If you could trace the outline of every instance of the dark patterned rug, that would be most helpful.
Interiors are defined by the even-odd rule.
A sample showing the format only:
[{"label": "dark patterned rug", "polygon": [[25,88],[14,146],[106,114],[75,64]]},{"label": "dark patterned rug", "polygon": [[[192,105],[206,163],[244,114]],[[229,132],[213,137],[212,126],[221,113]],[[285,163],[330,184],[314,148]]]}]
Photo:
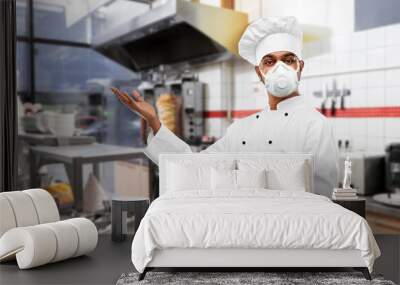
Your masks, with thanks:
[{"label": "dark patterned rug", "polygon": [[181,285],[188,284],[211,284],[215,285],[220,284],[224,285],[239,284],[277,284],[281,285],[304,284],[344,285],[351,284],[363,284],[396,285],[392,281],[384,280],[382,275],[372,274],[372,281],[366,280],[360,272],[161,272],[151,271],[146,274],[145,280],[138,281],[138,273],[123,273],[116,284],[118,285],[149,284],[155,284],[159,285],[166,284],[177,284]]}]

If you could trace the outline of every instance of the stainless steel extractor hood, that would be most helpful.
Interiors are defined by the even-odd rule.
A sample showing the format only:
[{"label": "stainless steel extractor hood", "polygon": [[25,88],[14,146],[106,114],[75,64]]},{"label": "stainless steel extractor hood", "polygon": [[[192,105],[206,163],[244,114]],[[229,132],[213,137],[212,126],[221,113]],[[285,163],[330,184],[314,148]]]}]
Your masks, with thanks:
[{"label": "stainless steel extractor hood", "polygon": [[141,15],[136,17],[125,23],[112,29],[93,39],[93,45],[96,50],[115,61],[134,71],[143,71],[163,65],[172,65],[182,63],[193,64],[228,58],[237,53],[237,44],[248,23],[247,14],[235,11],[182,0],[170,0],[161,6],[156,7]]}]

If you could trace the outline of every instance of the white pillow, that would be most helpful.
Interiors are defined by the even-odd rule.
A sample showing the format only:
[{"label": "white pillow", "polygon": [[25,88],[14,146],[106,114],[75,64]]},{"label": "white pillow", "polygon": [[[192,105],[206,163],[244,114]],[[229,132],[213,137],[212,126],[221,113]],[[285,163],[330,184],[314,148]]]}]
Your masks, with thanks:
[{"label": "white pillow", "polygon": [[211,170],[211,189],[213,190],[224,189],[231,190],[235,190],[236,188],[236,170],[232,169],[219,169],[212,167]]},{"label": "white pillow", "polygon": [[210,180],[210,167],[206,166],[194,166],[196,165],[187,166],[180,164],[173,163],[169,163],[168,168],[167,187],[167,191],[181,191],[197,189],[210,189],[211,185]]},{"label": "white pillow", "polygon": [[304,166],[299,166],[294,168],[287,172],[280,169],[270,169],[267,174],[268,186],[269,189],[285,190],[300,191],[306,191],[306,184],[304,172]]},{"label": "white pillow", "polygon": [[308,184],[308,180],[306,179],[307,173],[304,160],[288,159],[239,159],[237,162],[239,170],[252,170],[267,169],[267,188],[270,189],[281,190],[304,191],[309,191],[310,188]]},{"label": "white pillow", "polygon": [[258,170],[243,170],[221,169],[211,168],[211,188],[214,190],[238,190],[241,188],[266,188],[267,184],[266,169]]},{"label": "white pillow", "polygon": [[267,188],[267,173],[266,169],[261,169],[263,170],[236,170],[237,186],[239,188]]},{"label": "white pillow", "polygon": [[211,190],[211,167],[219,169],[235,169],[235,159],[218,159],[214,160],[206,159],[190,159],[186,158],[184,159],[175,159],[172,161],[167,161],[166,166],[165,164],[167,174],[166,181],[166,191],[174,191],[197,190]]}]

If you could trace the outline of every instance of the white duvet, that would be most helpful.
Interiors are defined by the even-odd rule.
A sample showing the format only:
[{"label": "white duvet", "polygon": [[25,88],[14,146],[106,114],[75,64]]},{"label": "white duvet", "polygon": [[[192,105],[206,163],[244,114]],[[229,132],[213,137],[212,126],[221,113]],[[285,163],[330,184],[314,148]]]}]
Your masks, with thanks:
[{"label": "white duvet", "polygon": [[167,193],[154,200],[141,222],[132,244],[132,261],[136,269],[141,273],[152,258],[154,249],[175,248],[302,248],[332,249],[359,249],[367,267],[371,273],[374,261],[381,254],[366,220],[354,213],[334,203],[326,197],[306,192],[257,189],[248,189],[237,191],[218,192],[218,196],[207,192],[189,191],[173,192]]}]

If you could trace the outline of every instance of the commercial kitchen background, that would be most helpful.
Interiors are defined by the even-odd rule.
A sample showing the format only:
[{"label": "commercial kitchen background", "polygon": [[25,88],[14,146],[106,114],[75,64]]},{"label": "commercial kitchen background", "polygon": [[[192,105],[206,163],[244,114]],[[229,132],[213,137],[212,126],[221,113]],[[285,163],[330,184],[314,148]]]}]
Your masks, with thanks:
[{"label": "commercial kitchen background", "polygon": [[[18,37],[17,50],[20,138],[19,188],[23,189],[31,187],[29,147],[45,144],[44,139],[29,135],[26,109],[33,108],[27,102],[41,103],[44,110],[74,114],[76,129],[74,134],[93,136],[98,143],[125,146],[139,149],[145,147],[144,138],[148,136],[143,130],[139,116],[128,111],[112,94],[108,87],[115,86],[128,90],[139,88],[154,95],[154,89],[167,86],[170,93],[186,77],[195,82],[201,82],[201,94],[204,98],[204,121],[203,142],[193,144],[193,150],[199,150],[224,135],[227,126],[236,120],[265,108],[268,104],[265,90],[250,64],[236,56],[228,60],[188,66],[183,73],[169,81],[168,66],[154,68],[150,80],[106,57],[92,47],[93,39],[124,23],[161,5],[167,1],[154,1],[151,8],[145,1],[103,0],[17,0],[17,27]],[[360,153],[363,158],[377,155],[384,159],[386,146],[400,141],[400,16],[395,16],[400,7],[396,1],[324,0],[317,1],[305,0],[244,0],[228,1],[192,1],[219,7],[231,8],[247,14],[249,22],[261,16],[273,16],[292,15],[297,17],[309,39],[303,44],[305,66],[300,85],[300,93],[315,107],[325,112],[334,127],[334,132],[342,153]],[[117,193],[126,195],[130,191],[144,195],[152,195],[147,182],[156,172],[144,156],[127,162],[106,162],[100,164],[98,179],[91,175],[94,170],[91,165],[83,165],[83,185],[89,196],[106,200]],[[400,217],[398,208],[378,203],[371,198],[374,193],[388,191],[382,178],[380,188],[368,191],[369,220],[375,231],[389,233],[400,232]],[[55,194],[73,192],[65,167],[61,164],[49,164],[36,170],[42,187],[52,188]],[[56,138],[56,145],[76,143],[73,139],[63,141]],[[59,196],[68,204],[72,199]],[[332,114],[332,101],[337,106]],[[361,172],[365,177],[372,173]]]}]

